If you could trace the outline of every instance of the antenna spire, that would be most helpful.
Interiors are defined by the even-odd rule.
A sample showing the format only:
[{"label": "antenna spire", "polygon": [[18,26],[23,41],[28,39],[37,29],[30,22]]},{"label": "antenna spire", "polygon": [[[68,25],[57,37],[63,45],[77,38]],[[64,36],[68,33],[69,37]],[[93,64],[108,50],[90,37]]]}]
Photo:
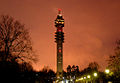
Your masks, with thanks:
[{"label": "antenna spire", "polygon": [[59,7],[58,12],[58,14],[61,14],[61,10],[62,11]]}]

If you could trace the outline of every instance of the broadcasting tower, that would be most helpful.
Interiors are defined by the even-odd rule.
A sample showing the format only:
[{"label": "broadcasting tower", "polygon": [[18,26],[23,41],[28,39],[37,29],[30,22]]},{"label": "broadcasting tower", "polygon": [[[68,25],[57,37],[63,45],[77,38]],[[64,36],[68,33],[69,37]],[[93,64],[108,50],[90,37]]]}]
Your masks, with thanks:
[{"label": "broadcasting tower", "polygon": [[58,13],[57,17],[55,21],[55,26],[57,29],[57,31],[55,33],[55,41],[57,44],[57,77],[58,79],[62,79],[63,73],[63,50],[64,36],[63,29],[64,25],[64,21],[63,17],[61,13],[61,9],[58,9]]}]

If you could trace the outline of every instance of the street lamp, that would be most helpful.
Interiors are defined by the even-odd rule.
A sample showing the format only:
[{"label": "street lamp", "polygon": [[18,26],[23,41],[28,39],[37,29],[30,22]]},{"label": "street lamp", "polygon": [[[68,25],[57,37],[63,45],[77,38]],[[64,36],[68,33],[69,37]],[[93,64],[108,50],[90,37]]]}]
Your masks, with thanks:
[{"label": "street lamp", "polygon": [[97,77],[97,73],[92,74],[96,77]]},{"label": "street lamp", "polygon": [[108,74],[110,73],[110,70],[109,69],[105,69],[105,73]]},{"label": "street lamp", "polygon": [[96,72],[92,74],[94,75],[92,76],[94,76],[92,80],[92,83],[96,83],[96,79],[98,75]]},{"label": "street lamp", "polygon": [[81,77],[80,80],[83,80],[83,77]]},{"label": "street lamp", "polygon": [[90,75],[87,75],[87,78],[90,78]]},{"label": "street lamp", "polygon": [[86,79],[86,77],[83,78]]}]

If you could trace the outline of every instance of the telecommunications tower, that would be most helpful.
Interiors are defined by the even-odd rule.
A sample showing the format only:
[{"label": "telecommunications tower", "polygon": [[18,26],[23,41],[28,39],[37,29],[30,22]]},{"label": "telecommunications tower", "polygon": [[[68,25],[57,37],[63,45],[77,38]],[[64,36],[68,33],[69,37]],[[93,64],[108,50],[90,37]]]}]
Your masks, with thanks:
[{"label": "telecommunications tower", "polygon": [[61,9],[58,9],[58,13],[57,17],[55,21],[55,26],[57,29],[55,33],[55,41],[57,44],[57,79],[62,79],[63,73],[63,50],[64,36],[63,28],[64,26],[64,21],[63,17],[61,13]]}]

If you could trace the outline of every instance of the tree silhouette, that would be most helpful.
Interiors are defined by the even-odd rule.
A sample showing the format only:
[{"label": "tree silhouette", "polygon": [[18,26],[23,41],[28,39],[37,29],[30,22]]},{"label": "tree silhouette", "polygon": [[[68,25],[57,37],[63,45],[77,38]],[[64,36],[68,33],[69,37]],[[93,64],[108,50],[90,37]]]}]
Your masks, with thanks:
[{"label": "tree silhouette", "polygon": [[70,67],[72,66],[68,65],[67,69],[67,73],[68,71],[70,73],[72,68]]},{"label": "tree silhouette", "polygon": [[113,72],[114,72],[114,74],[118,79],[120,76],[120,41],[119,39],[116,43],[115,52],[114,54],[109,56],[108,64],[108,68]]},{"label": "tree silhouette", "polygon": [[71,73],[72,67],[69,65],[68,64],[67,71],[67,78],[70,79],[71,77]]},{"label": "tree silhouette", "polygon": [[82,77],[82,75],[86,75],[90,74],[91,75],[95,72],[100,72],[98,70],[99,66],[97,62],[90,62],[87,68],[85,68],[80,72]]},{"label": "tree silhouette", "polygon": [[91,69],[95,71],[98,71],[99,67],[98,63],[96,62],[92,62],[90,63],[89,63],[88,67]]},{"label": "tree silhouette", "polygon": [[29,34],[28,29],[25,28],[24,25],[19,22],[20,21],[14,20],[14,18],[13,17],[6,15],[2,15],[0,19],[0,58],[1,58],[0,60],[5,61],[23,61],[33,59],[34,56],[32,56],[33,51],[32,50],[31,40]]},{"label": "tree silhouette", "polygon": [[56,76],[55,72],[51,69],[50,70],[48,66],[46,67],[44,67],[41,71],[37,72],[37,77],[36,81],[39,83],[53,83],[53,81],[54,81]]},{"label": "tree silhouette", "polygon": [[6,15],[2,15],[0,19],[0,79],[1,79],[0,81],[4,81],[4,83],[9,83],[7,82],[9,79],[9,82],[14,83],[34,83],[35,81],[35,76],[32,66],[28,61],[32,61],[35,60],[35,56],[33,56],[33,51],[31,41],[29,34],[28,29],[25,28],[24,25],[19,22],[20,21],[14,20],[14,18],[13,17]]},{"label": "tree silhouette", "polygon": [[73,65],[71,70],[72,70],[73,73],[76,69],[75,65]]}]

